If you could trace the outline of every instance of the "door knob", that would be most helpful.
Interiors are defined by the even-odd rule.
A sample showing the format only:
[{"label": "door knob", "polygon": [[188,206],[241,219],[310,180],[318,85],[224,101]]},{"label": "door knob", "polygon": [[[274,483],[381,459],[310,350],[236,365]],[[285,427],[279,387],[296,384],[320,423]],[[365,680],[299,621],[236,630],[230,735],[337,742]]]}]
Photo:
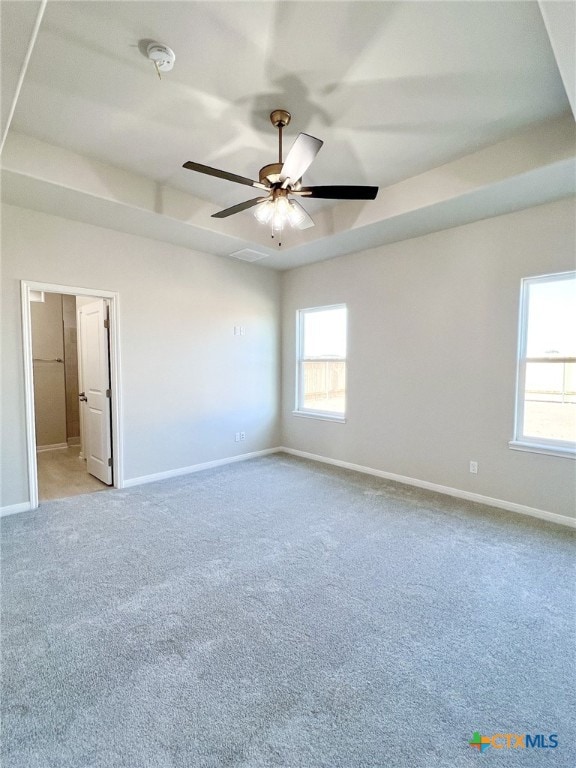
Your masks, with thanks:
[{"label": "door knob", "polygon": [[79,392],[79,397],[80,401],[88,402],[88,399],[85,394],[85,392],[81,392],[80,394]]}]

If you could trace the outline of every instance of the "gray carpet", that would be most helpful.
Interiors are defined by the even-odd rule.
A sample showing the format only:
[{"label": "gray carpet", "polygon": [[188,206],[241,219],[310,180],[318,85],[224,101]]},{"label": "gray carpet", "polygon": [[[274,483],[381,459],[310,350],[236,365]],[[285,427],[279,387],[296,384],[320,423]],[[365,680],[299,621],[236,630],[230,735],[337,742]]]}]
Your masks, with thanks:
[{"label": "gray carpet", "polygon": [[[38,510],[3,519],[3,768],[273,768],[347,768],[459,766],[574,766],[576,753],[574,694],[574,534],[562,527],[280,454],[154,484],[48,502]],[[489,749],[481,755],[467,744],[474,733],[559,734],[557,749]]]}]

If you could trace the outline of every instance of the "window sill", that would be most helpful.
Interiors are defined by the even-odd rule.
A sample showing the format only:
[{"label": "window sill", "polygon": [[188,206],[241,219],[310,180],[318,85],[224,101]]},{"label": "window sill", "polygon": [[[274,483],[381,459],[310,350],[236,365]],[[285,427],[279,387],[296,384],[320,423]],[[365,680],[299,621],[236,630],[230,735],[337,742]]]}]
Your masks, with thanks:
[{"label": "window sill", "polygon": [[537,453],[546,455],[550,455],[563,458],[576,459],[576,448],[571,448],[528,442],[514,440],[509,442],[509,448],[514,450]]},{"label": "window sill", "polygon": [[341,423],[346,423],[346,417],[333,414],[318,412],[308,412],[293,410],[292,415],[299,417]]}]

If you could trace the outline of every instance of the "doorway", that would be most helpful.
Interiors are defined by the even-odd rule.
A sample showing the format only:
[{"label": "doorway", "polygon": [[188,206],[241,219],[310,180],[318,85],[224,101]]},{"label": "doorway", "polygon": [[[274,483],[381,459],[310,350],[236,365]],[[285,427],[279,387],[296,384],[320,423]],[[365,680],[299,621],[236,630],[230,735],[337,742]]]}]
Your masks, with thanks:
[{"label": "doorway", "polygon": [[25,366],[28,464],[31,508],[36,508],[41,501],[122,486],[118,348],[118,295],[110,292],[22,281],[23,334]]}]

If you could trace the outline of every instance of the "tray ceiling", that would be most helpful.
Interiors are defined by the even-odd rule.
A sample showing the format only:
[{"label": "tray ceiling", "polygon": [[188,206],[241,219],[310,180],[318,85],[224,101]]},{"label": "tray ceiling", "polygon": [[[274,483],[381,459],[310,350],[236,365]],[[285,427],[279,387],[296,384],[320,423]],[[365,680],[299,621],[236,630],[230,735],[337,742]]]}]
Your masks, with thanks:
[{"label": "tray ceiling", "polygon": [[[452,175],[470,173],[464,158],[484,157],[484,163],[497,163],[498,147],[526,136],[546,136],[541,126],[565,125],[554,151],[506,176],[495,167],[489,185],[494,191],[482,204],[461,197],[486,190],[486,183],[472,187],[467,178],[455,178],[453,194],[426,197],[428,231],[570,194],[570,126],[574,124],[561,69],[570,65],[570,45],[553,47],[558,35],[546,25],[538,2],[295,2],[283,0],[251,2],[47,2],[15,107],[3,155],[5,200],[49,211],[56,186],[62,202],[59,214],[121,229],[122,216],[106,209],[133,207],[150,218],[142,232],[168,241],[171,221],[177,243],[223,255],[248,247],[268,255],[260,263],[280,269],[423,233],[417,179],[427,190],[442,167],[444,183]],[[181,163],[189,159],[257,179],[259,167],[276,160],[276,134],[267,117],[275,107],[287,108],[294,116],[284,135],[286,149],[300,130],[324,139],[324,146],[304,179],[309,184],[379,184],[381,191],[375,203],[304,202],[317,224],[312,231],[288,233],[280,253],[250,211],[219,221],[209,214],[254,196],[251,189],[184,170]],[[2,90],[11,102],[40,3],[2,2],[3,33],[10,41],[2,50]],[[174,69],[159,79],[143,51],[148,40],[164,42],[177,53]],[[409,185],[414,205],[405,200],[392,223],[389,207]],[[540,197],[520,176],[542,174]],[[574,8],[571,3],[556,3],[570,24]],[[134,203],[137,187],[155,200]],[[433,211],[444,200],[451,199],[451,209]],[[95,175],[105,188],[94,193]],[[411,214],[415,225],[397,219]],[[27,155],[36,157],[37,165],[25,162]],[[508,183],[506,196],[497,186]]]}]

